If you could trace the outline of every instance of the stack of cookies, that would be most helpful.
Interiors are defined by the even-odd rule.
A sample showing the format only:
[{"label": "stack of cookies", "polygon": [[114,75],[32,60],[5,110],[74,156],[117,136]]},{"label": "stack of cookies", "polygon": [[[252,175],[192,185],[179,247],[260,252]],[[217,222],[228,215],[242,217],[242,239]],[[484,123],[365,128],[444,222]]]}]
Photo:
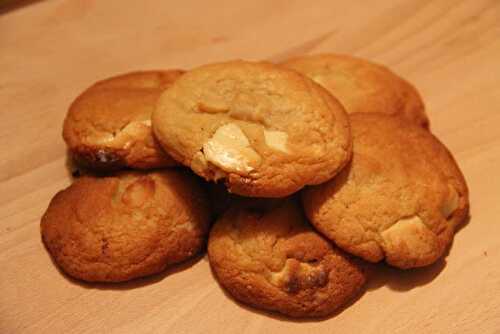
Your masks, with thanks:
[{"label": "stack of cookies", "polygon": [[449,151],[429,130],[429,123],[419,94],[410,84],[384,67],[353,57],[329,54],[291,59],[282,64],[236,61],[207,65],[185,72],[177,70],[130,73],[96,83],[80,95],[70,107],[64,125],[63,135],[73,159],[84,172],[72,185],[55,196],[41,221],[42,238],[55,263],[68,275],[85,281],[118,282],[154,274],[200,253],[208,242],[208,257],[213,271],[221,286],[242,303],[294,317],[319,317],[329,315],[360,293],[368,278],[366,262],[382,262],[403,269],[430,265],[443,256],[452,241],[455,230],[468,215],[468,190],[463,176]]}]

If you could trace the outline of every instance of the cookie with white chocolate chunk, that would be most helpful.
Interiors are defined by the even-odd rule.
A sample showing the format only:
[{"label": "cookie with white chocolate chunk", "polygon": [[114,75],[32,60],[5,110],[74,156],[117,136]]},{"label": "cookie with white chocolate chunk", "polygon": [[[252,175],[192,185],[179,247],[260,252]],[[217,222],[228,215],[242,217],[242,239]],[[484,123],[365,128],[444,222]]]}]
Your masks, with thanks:
[{"label": "cookie with white chocolate chunk", "polygon": [[295,70],[307,76],[324,87],[342,103],[348,113],[367,112],[375,112],[399,116],[410,122],[427,128],[430,124],[425,111],[424,104],[417,90],[408,82],[384,66],[359,58],[346,55],[332,54],[321,54],[297,57],[286,61],[281,65]]},{"label": "cookie with white chocolate chunk", "polygon": [[189,167],[197,174],[211,181],[223,180],[230,192],[250,197],[283,197],[299,190],[306,185],[318,184],[329,180],[348,162],[351,152],[351,140],[348,120],[345,111],[338,101],[319,85],[295,72],[272,64],[241,61],[232,61],[203,66],[186,73],[163,93],[152,116],[153,130],[158,140],[166,151],[176,160]]},{"label": "cookie with white chocolate chunk", "polygon": [[152,134],[150,117],[158,98],[164,90],[172,84],[183,72],[179,70],[169,70],[167,71],[156,71],[134,72],[121,75],[97,82],[80,95],[70,106],[64,123],[63,136],[73,157],[78,163],[90,168],[106,171],[124,167],[147,169],[172,166],[178,164],[165,153],[157,143]]},{"label": "cookie with white chocolate chunk", "polygon": [[71,186],[55,195],[41,221],[41,234],[46,247],[59,267],[70,276],[87,281],[116,282],[124,281],[157,273],[168,267],[192,257],[202,250],[205,244],[211,218],[210,203],[200,179],[190,172],[176,169],[170,169],[160,172],[122,172],[110,177],[100,177],[84,176],[76,180]]},{"label": "cookie with white chocolate chunk", "polygon": [[402,268],[409,268],[429,265],[441,257],[452,241],[456,228],[467,217],[469,205],[467,185],[461,172],[451,154],[439,140],[423,128],[396,117],[373,113],[359,113],[350,115],[353,137],[353,157],[351,162],[337,177],[326,183],[305,189],[302,195],[305,212],[312,224],[322,233],[346,251],[372,262],[384,260],[391,265]]},{"label": "cookie with white chocolate chunk", "polygon": [[290,199],[285,200],[251,201],[241,202],[229,209],[215,224],[211,231],[209,238],[208,251],[210,264],[220,284],[235,298],[245,304],[295,317],[314,317],[327,316],[349,301],[360,292],[366,280],[366,273],[360,265],[313,230],[307,223],[299,204]]}]

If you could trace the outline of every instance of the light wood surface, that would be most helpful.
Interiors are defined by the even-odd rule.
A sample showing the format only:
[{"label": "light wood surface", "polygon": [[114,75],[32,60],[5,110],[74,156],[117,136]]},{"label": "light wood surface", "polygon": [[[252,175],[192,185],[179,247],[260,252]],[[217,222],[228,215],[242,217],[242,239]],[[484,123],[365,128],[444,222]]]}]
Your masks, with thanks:
[{"label": "light wood surface", "polygon": [[[49,0],[34,3],[0,14],[0,333],[223,333],[320,333],[500,333],[500,64],[500,1],[363,1],[146,1]],[[98,79],[130,70],[178,67],[189,68],[205,63],[236,58],[282,60],[290,56],[320,52],[338,52],[354,54],[386,64],[415,84],[425,99],[433,131],[451,149],[463,170],[470,188],[472,208],[470,222],[457,234],[449,257],[428,268],[406,272],[381,267],[369,285],[367,292],[352,305],[333,317],[322,321],[294,321],[254,311],[237,304],[222,291],[213,278],[206,258],[202,257],[164,274],[120,285],[88,285],[69,280],[56,269],[40,240],[39,220],[52,196],[70,183],[61,131],[62,121],[69,104],[80,91]]]}]

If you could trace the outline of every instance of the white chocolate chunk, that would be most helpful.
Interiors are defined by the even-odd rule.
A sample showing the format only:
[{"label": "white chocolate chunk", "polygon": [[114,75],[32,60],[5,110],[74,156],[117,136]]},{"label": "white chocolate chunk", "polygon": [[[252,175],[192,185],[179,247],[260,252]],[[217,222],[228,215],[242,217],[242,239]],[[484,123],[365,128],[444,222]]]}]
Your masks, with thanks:
[{"label": "white chocolate chunk", "polygon": [[242,131],[237,125],[231,123],[222,126],[218,129],[210,140],[203,145],[203,151],[207,161],[227,172],[232,172],[240,174],[247,174],[253,170],[260,163],[261,159],[259,155],[253,150],[248,139]]},{"label": "white chocolate chunk", "polygon": [[452,213],[456,210],[459,204],[459,197],[457,192],[453,186],[450,185],[448,186],[449,190],[447,198],[445,202],[441,208],[441,211],[444,217],[446,218],[450,217]]},{"label": "white chocolate chunk", "polygon": [[190,166],[193,171],[199,174],[203,174],[203,172],[209,168],[208,164],[202,152],[197,152],[193,157],[192,161]]},{"label": "white chocolate chunk", "polygon": [[382,238],[384,239],[385,245],[383,246],[386,252],[393,252],[390,250],[399,249],[402,247],[407,248],[412,254],[427,254],[432,252],[434,244],[436,243],[435,236],[423,222],[420,217],[416,216],[401,219],[389,228],[381,233]]},{"label": "white chocolate chunk", "polygon": [[277,272],[271,272],[269,278],[270,283],[276,286],[280,286],[285,277],[287,276],[289,271],[289,267],[286,262],[285,266],[279,271]]},{"label": "white chocolate chunk", "polygon": [[145,128],[151,126],[151,121],[149,120],[144,120],[142,121],[133,121],[129,123],[119,131],[118,132],[115,137],[119,137],[122,134],[132,134],[132,135],[141,133],[141,132],[145,131]]},{"label": "white chocolate chunk", "polygon": [[206,170],[211,170],[213,173],[213,180],[216,181],[224,178],[227,176],[226,173],[217,167],[207,162],[206,158],[202,152],[197,152],[194,156],[191,162],[191,169],[197,173],[202,174],[204,174]]},{"label": "white chocolate chunk", "polygon": [[423,225],[423,223],[420,217],[415,215],[410,217],[400,219],[389,228],[382,233],[382,235],[397,234],[402,234],[406,231],[410,231],[412,227]]},{"label": "white chocolate chunk", "polygon": [[229,123],[218,128],[214,135],[213,135],[212,139],[217,141],[225,143],[224,144],[237,146],[244,147],[250,145],[248,139],[240,128],[236,125],[232,123]]},{"label": "white chocolate chunk", "polygon": [[149,127],[151,127],[151,120],[150,119],[146,120],[140,121],[140,123]]},{"label": "white chocolate chunk", "polygon": [[[118,130],[114,133],[109,132],[103,133],[98,133],[90,138],[100,144],[109,144],[115,141],[119,142],[123,141],[135,136],[140,136],[146,131],[151,131],[147,128],[151,128],[151,120],[144,120],[140,121],[133,121],[128,123],[122,128]],[[131,142],[127,142],[124,146],[126,150],[131,143]]]},{"label": "white chocolate chunk", "polygon": [[273,149],[286,153],[288,153],[287,144],[288,134],[285,132],[280,131],[264,130],[264,136],[266,145]]},{"label": "white chocolate chunk", "polygon": [[278,272],[271,272],[268,278],[269,282],[274,285],[282,288],[286,291],[297,291],[304,288],[316,286],[324,286],[328,281],[328,273],[321,265],[317,266],[313,266],[307,263],[304,263],[292,258],[287,259],[284,267]]},{"label": "white chocolate chunk", "polygon": [[88,137],[89,142],[90,141],[94,141],[99,144],[106,144],[112,142],[115,138],[115,136],[111,133],[105,132],[107,133],[99,133]]}]

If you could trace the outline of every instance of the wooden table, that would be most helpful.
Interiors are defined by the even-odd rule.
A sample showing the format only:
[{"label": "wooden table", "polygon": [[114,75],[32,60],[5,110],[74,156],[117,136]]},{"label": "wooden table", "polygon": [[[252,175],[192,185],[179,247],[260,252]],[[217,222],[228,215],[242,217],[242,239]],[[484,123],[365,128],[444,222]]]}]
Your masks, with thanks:
[{"label": "wooden table", "polygon": [[[369,1],[145,1],[49,0],[2,12],[0,19],[0,333],[61,333],[78,332],[101,333],[256,333],[334,332],[340,333],[500,333],[500,58],[500,1],[376,1],[376,6],[368,7]],[[120,285],[88,285],[69,280],[57,270],[40,241],[39,220],[52,196],[70,183],[61,131],[62,120],[69,104],[80,91],[96,80],[129,70],[180,67],[189,68],[205,63],[238,58],[279,61],[291,56],[332,51],[358,55],[386,64],[415,84],[425,99],[433,130],[456,156],[470,186],[472,207],[470,223],[460,230],[446,259],[428,268],[406,272],[381,267],[369,285],[367,292],[354,304],[326,321],[293,321],[251,310],[236,303],[223,292],[214,280],[205,256],[161,275]]]}]

